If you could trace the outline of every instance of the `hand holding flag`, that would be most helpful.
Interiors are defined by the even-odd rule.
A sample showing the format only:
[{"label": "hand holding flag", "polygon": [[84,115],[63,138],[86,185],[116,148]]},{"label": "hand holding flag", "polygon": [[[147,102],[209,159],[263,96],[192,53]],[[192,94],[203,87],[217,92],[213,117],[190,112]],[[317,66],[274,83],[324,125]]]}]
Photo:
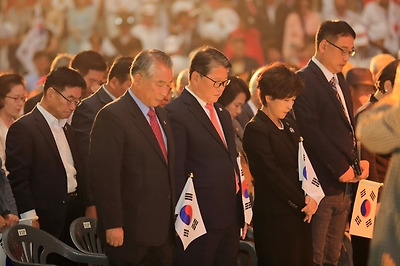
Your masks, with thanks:
[{"label": "hand holding flag", "polygon": [[301,136],[300,138],[298,156],[298,161],[299,179],[302,183],[302,188],[304,192],[316,201],[318,205],[322,199],[325,195],[310,161],[304,148],[303,143],[303,139]]},{"label": "hand holding flag", "polygon": [[242,202],[245,219],[245,223],[250,224],[253,215],[252,208],[252,204],[250,200],[249,193],[247,188],[246,181],[244,176],[244,172],[242,168],[241,159],[241,155],[239,154],[237,158],[237,162],[239,170],[240,176],[241,193],[242,197]]}]

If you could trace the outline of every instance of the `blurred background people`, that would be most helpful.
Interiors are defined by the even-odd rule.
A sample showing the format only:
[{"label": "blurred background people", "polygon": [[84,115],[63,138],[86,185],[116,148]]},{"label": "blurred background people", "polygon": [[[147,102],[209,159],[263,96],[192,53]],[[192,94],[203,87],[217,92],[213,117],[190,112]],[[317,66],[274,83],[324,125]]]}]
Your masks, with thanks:
[{"label": "blurred background people", "polygon": [[8,176],[7,178],[8,172],[5,166],[6,154],[5,155],[6,143],[6,138],[9,128],[22,113],[23,108],[27,98],[27,92],[24,85],[24,81],[23,77],[17,74],[4,74],[0,76],[0,156],[2,163],[1,167],[3,172],[1,174],[0,185],[9,214],[14,215],[18,219],[18,213],[15,199],[10,186]]},{"label": "blurred background people", "polygon": [[351,68],[346,74],[346,80],[349,85],[352,100],[353,104],[353,117],[357,113],[358,109],[366,103],[368,102],[372,94],[374,94],[376,90],[372,75],[368,68]]},{"label": "blurred background people", "polygon": [[250,98],[250,93],[248,87],[244,81],[238,77],[233,76],[229,76],[230,83],[226,87],[221,96],[219,97],[218,102],[225,107],[228,111],[232,119],[232,123],[235,134],[236,151],[241,155],[242,170],[243,168],[246,184],[251,198],[253,201],[254,195],[252,177],[249,170],[248,161],[243,148],[243,135],[244,129],[241,125],[236,119],[238,115],[242,112],[242,107]]}]

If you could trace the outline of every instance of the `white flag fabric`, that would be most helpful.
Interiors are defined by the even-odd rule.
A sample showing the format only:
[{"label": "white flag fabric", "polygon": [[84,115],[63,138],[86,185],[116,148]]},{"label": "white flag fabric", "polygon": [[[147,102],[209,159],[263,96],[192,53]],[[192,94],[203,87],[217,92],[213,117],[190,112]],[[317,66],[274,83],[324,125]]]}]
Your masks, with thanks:
[{"label": "white flag fabric", "polygon": [[244,172],[242,168],[241,161],[241,156],[237,156],[237,163],[239,168],[240,174],[241,193],[242,195],[242,202],[244,213],[245,218],[245,222],[250,225],[253,215],[252,208],[252,204],[250,199],[248,190],[244,175]]},{"label": "white flag fabric", "polygon": [[377,201],[378,194],[378,190],[382,183],[380,183],[368,180],[360,180],[359,183],[355,200],[353,210],[350,227],[350,234],[355,235],[362,237],[368,238],[372,238],[373,234]]},{"label": "white flag fabric", "polygon": [[302,183],[302,188],[306,194],[312,198],[319,204],[321,200],[325,197],[323,190],[316,174],[308,157],[303,145],[302,138],[299,143],[298,158],[299,181],[303,182]]},{"label": "white flag fabric", "polygon": [[175,214],[177,214],[175,225],[175,229],[181,240],[185,250],[190,243],[194,240],[202,235],[207,233],[200,211],[198,204],[193,182],[192,177],[189,177],[183,190],[175,209]]}]

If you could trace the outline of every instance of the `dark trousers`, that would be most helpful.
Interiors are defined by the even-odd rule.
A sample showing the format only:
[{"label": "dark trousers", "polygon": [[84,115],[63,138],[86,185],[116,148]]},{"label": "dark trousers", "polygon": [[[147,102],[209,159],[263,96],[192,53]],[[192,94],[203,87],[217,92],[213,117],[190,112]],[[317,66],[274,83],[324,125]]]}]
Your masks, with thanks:
[{"label": "dark trousers", "polygon": [[171,227],[170,233],[167,240],[163,245],[157,246],[145,246],[128,244],[124,244],[120,247],[113,247],[107,244],[105,246],[105,252],[108,257],[110,266],[168,266],[172,265],[174,250],[175,246],[174,239],[174,233]]},{"label": "dark trousers", "polygon": [[189,246],[184,251],[182,243],[179,237],[176,238],[177,244],[176,257],[175,255],[174,265],[192,265],[190,266],[199,265],[209,266],[213,265],[217,266],[222,265],[226,266],[237,265],[237,260],[239,244],[239,226],[235,223],[226,229],[216,230],[207,230],[207,233],[191,242]]}]

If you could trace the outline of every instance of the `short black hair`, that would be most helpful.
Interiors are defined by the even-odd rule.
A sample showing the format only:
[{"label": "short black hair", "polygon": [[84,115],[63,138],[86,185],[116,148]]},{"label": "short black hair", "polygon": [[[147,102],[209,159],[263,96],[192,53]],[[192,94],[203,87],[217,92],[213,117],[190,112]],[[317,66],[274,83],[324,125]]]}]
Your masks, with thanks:
[{"label": "short black hair", "polygon": [[133,61],[133,57],[125,56],[120,56],[115,59],[112,65],[109,70],[107,78],[107,82],[109,82],[114,77],[121,83],[125,82],[128,79],[130,79],[130,68]]},{"label": "short black hair", "polygon": [[107,71],[107,64],[105,59],[102,55],[95,51],[91,50],[86,50],[88,51],[83,51],[75,55],[72,59],[70,63],[70,67],[76,70],[83,76],[87,75],[87,74],[90,70],[103,71]]},{"label": "short black hair", "polygon": [[397,69],[398,64],[399,66],[400,60],[400,59],[396,59],[388,64],[388,65],[384,67],[378,76],[376,83],[376,86],[379,91],[383,93],[385,93],[384,84],[387,80],[389,80],[393,87]]},{"label": "short black hair", "polygon": [[317,48],[319,45],[324,39],[332,42],[336,41],[339,37],[343,37],[352,36],[355,40],[356,36],[356,33],[348,23],[344,21],[334,20],[330,20],[332,21],[324,21],[320,26],[316,34],[316,42]]},{"label": "short black hair", "polygon": [[246,103],[250,98],[250,92],[248,87],[244,81],[238,77],[234,76],[230,76],[229,78],[230,82],[225,88],[222,94],[219,98],[218,101],[219,103],[226,107],[227,106],[234,101],[234,100],[239,93],[245,93],[246,97]]},{"label": "short black hair", "polygon": [[264,96],[270,96],[274,99],[283,99],[300,95],[304,90],[304,84],[300,77],[296,74],[294,70],[290,65],[285,63],[277,62],[265,67],[258,77],[257,82],[257,87],[259,90],[259,94],[260,100],[265,107],[267,104]]},{"label": "short black hair", "polygon": [[190,63],[189,72],[189,80],[191,77],[194,70],[202,75],[208,75],[212,68],[219,66],[229,69],[231,68],[231,64],[228,58],[222,52],[215,48],[208,46],[203,46],[198,49],[195,53]]},{"label": "short black hair", "polygon": [[45,81],[43,89],[44,90],[44,94],[46,94],[47,90],[51,87],[55,88],[60,91],[64,91],[66,87],[81,87],[83,91],[85,88],[86,90],[86,83],[82,76],[75,70],[67,67],[61,67],[55,69],[48,74]]}]

